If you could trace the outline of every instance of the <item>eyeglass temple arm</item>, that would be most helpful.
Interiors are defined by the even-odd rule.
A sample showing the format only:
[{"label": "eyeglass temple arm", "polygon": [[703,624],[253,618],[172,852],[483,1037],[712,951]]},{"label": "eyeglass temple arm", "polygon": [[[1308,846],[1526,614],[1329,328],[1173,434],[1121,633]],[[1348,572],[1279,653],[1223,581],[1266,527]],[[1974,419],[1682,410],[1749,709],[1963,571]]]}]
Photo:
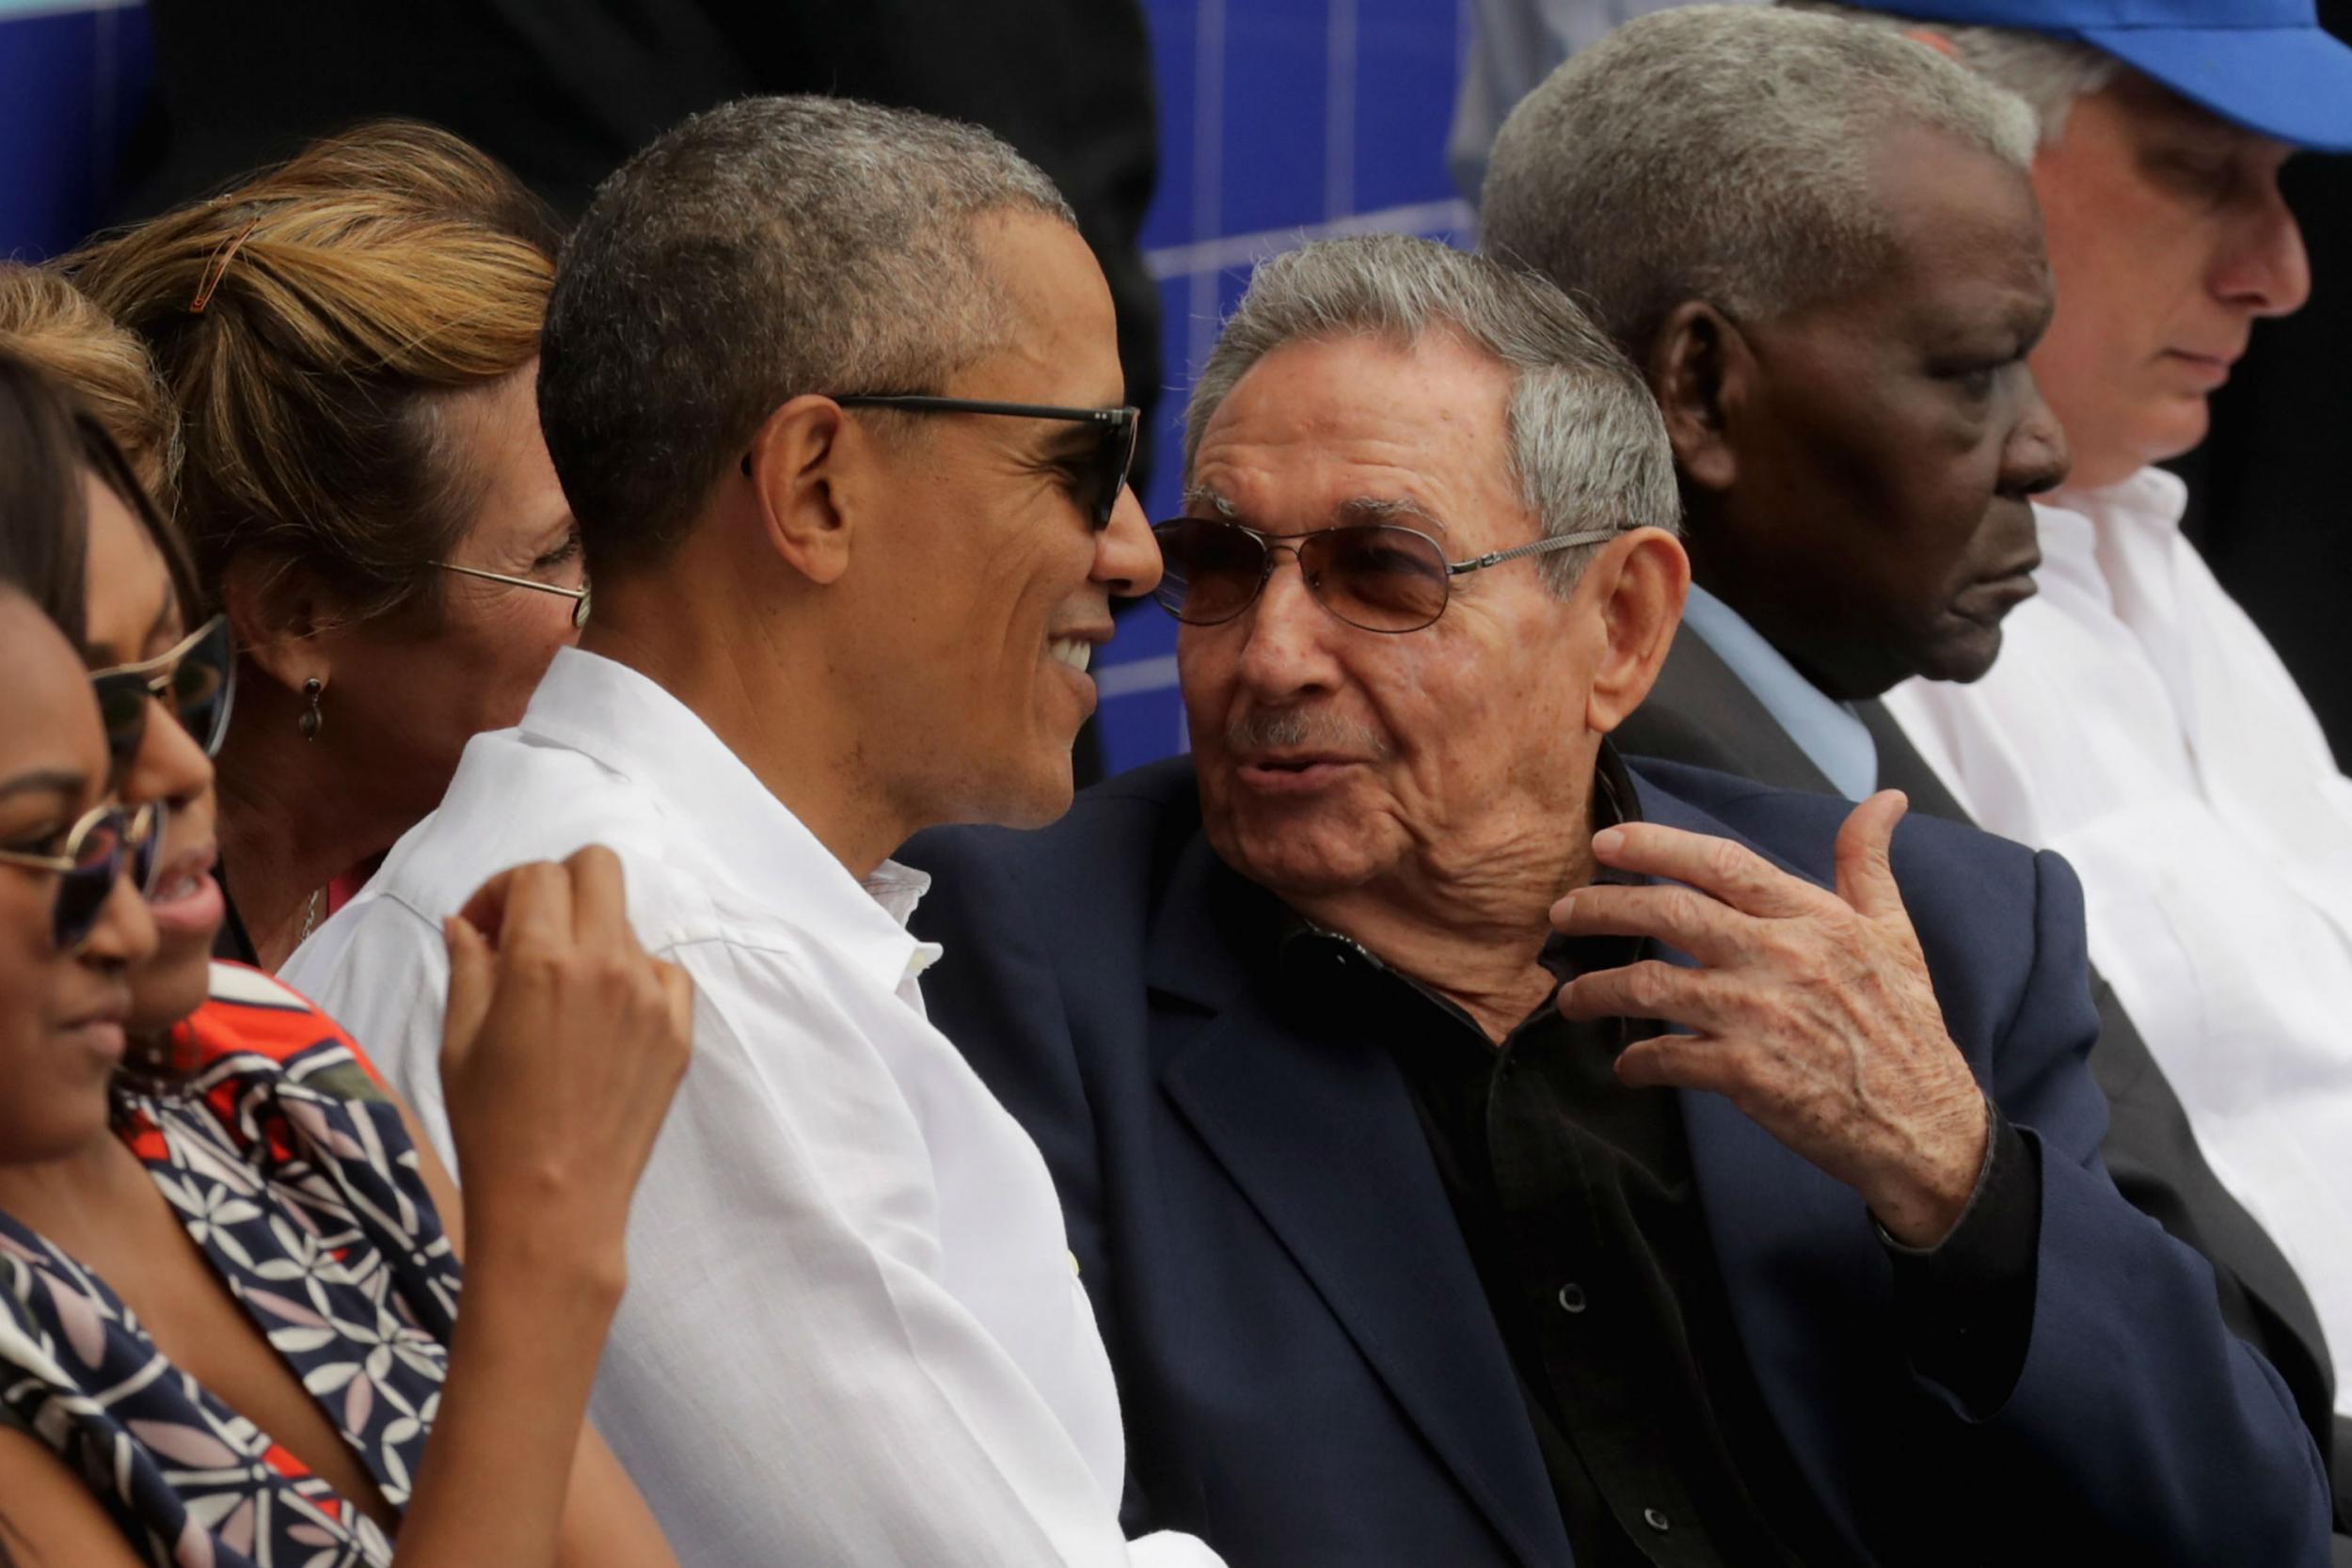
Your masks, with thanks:
[{"label": "eyeglass temple arm", "polygon": [[1582,531],[1565,535],[1549,538],[1456,562],[1448,562],[1448,575],[1456,576],[1489,567],[1511,560],[1603,541],[1614,537],[1619,531],[1613,528]]},{"label": "eyeglass temple arm", "polygon": [[576,601],[589,594],[589,588],[576,588],[447,562],[434,562],[434,565],[458,574],[563,596]]}]

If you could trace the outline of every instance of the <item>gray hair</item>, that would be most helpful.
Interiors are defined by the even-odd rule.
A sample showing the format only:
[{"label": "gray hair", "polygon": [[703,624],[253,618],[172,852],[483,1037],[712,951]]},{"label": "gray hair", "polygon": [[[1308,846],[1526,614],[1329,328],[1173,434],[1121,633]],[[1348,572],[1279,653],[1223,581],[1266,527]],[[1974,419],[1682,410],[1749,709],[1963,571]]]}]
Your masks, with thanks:
[{"label": "gray hair", "polygon": [[2080,41],[2029,30],[1979,25],[1958,25],[1840,4],[1836,0],[1778,0],[1781,4],[1909,32],[1926,29],[1951,42],[1959,58],[1992,82],[2024,100],[2036,117],[2043,145],[2058,141],[2074,101],[2106,87],[2124,68],[2117,58]]},{"label": "gray hair", "polygon": [[2035,148],[2032,118],[2022,103],[1933,49],[1875,26],[1758,6],[1699,6],[1635,19],[1562,66],[1516,108],[1498,136],[1483,194],[1483,248],[1534,267],[1588,301],[1604,325],[1635,355],[1645,354],[1666,311],[1691,299],[1707,300],[1733,315],[1767,320],[1857,285],[1882,265],[1891,240],[1871,185],[1871,154],[1895,132],[1915,127],[1936,133],[2025,170]]},{"label": "gray hair", "polygon": [[[1542,278],[1426,239],[1385,233],[1316,242],[1261,262],[1194,387],[1186,412],[1184,465],[1188,482],[1202,436],[1229,393],[1256,363],[1288,343],[1367,337],[1410,345],[1431,332],[1449,331],[1512,372],[1505,433],[1512,481],[1548,539],[1591,529],[1679,528],[1679,500],[1663,420],[1635,370],[1572,301]],[[1557,551],[1540,562],[1546,582],[1565,595],[1600,545]]]},{"label": "gray hair", "polygon": [[1006,297],[974,245],[974,219],[997,212],[1033,213],[1075,225],[1070,208],[1046,176],[989,132],[912,112],[826,97],[747,98],[690,119],[645,148],[604,182],[564,251],[548,311],[537,388],[545,437],[595,570],[660,558],[685,533],[714,483],[777,405],[805,393],[922,392],[1000,345],[1009,328]]}]

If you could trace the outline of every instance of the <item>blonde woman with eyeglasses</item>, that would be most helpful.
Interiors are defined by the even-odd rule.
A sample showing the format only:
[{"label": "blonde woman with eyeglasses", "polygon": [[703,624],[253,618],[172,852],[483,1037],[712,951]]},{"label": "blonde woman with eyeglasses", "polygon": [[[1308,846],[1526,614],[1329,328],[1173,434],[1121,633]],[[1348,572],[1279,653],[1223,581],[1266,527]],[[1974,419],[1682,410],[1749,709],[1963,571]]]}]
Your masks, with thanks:
[{"label": "blonde woman with eyeglasses", "polygon": [[274,970],[405,829],[434,807],[472,735],[514,723],[556,649],[573,640],[588,601],[578,535],[539,433],[533,390],[538,340],[557,237],[546,212],[504,168],[456,137],[422,125],[386,121],[327,139],[228,192],[97,242],[57,263],[78,289],[147,343],[185,434],[176,515],[205,594],[226,611],[239,655],[239,702],[218,759],[221,855],[232,904],[222,951]]}]

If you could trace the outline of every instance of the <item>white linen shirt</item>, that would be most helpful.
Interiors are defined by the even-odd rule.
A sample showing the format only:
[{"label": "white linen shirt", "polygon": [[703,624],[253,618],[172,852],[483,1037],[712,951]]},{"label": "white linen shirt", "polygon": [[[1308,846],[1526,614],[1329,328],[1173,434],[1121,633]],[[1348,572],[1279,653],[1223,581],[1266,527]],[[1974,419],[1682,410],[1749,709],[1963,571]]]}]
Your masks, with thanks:
[{"label": "white linen shirt", "polygon": [[437,1064],[448,966],[439,924],[496,870],[603,843],[623,861],[631,923],[647,950],[684,968],[696,985],[693,1059],[635,1199],[628,1237],[629,1280],[596,1384],[591,1416],[645,1496],[681,1562],[695,1568],[903,1564],[913,1568],[1216,1563],[1187,1536],[1125,1544],[1116,1519],[1125,1464],[1114,1384],[1041,1155],[925,1015],[915,977],[939,954],[903,926],[928,879],[889,863],[864,888],[694,714],[644,675],[605,658],[568,649],[559,654],[517,728],[474,738],[439,809],[401,840],[367,888],[294,955],[283,975],[348,1028],[407,1099],[443,1156],[453,1155]]},{"label": "white linen shirt", "polygon": [[[2338,770],[2317,721],[2274,651],[2179,531],[2186,490],[2173,475],[2152,468],[2107,489],[2061,494],[2036,510],[2043,556],[2039,594],[2010,614],[1996,667],[1976,685],[1911,681],[1886,696],[1886,705],[1982,826],[2064,854],[2085,886],[2091,953],[2176,1089],[2213,1169],[2278,1241],[2312,1296],[2338,1360],[2352,1353],[2352,784]],[[2337,1409],[2352,1415],[2352,1378],[2339,1381]]]}]

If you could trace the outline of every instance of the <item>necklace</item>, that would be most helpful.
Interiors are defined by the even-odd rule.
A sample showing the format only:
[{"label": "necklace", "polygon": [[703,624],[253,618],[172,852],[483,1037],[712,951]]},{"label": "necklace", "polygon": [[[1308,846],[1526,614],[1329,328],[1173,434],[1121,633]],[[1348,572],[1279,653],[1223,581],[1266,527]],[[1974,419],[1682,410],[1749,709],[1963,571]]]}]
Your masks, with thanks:
[{"label": "necklace", "polygon": [[303,916],[299,926],[296,946],[305,942],[315,932],[323,918],[326,898],[326,891],[324,887],[313,890],[305,902]]}]

